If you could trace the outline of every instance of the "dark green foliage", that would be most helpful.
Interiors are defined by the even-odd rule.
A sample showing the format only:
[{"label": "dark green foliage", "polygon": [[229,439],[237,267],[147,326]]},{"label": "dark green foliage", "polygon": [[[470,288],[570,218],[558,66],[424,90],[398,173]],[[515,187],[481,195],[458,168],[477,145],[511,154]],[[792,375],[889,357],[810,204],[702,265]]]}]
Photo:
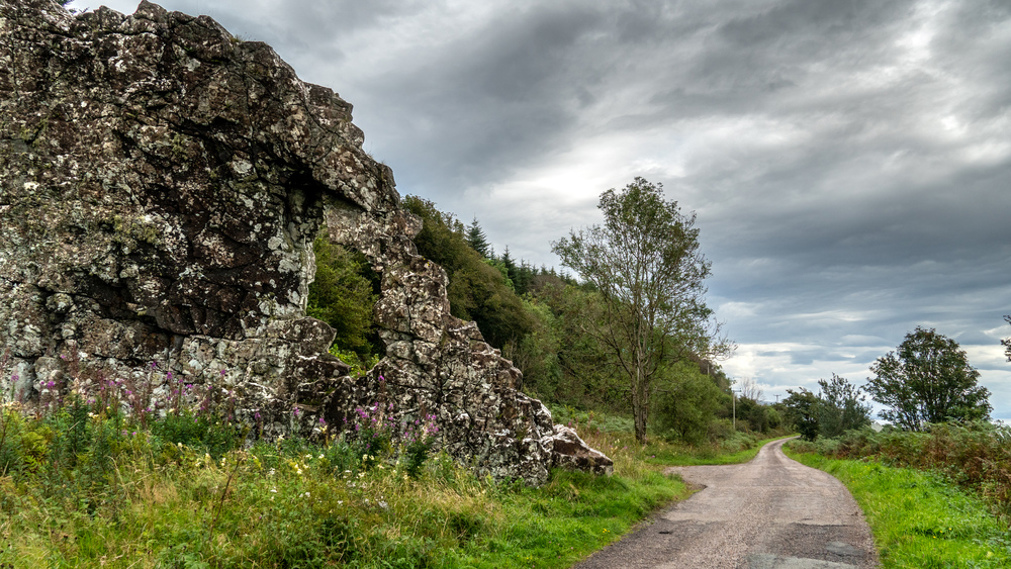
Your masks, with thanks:
[{"label": "dark green foliage", "polygon": [[432,440],[414,440],[405,445],[402,455],[405,461],[404,469],[409,478],[416,479],[420,477],[425,463],[429,456],[433,444]]},{"label": "dark green foliage", "polygon": [[779,414],[774,408],[747,397],[738,397],[736,401],[736,412],[738,425],[738,429],[744,428],[759,433],[768,433],[780,426],[781,418]]},{"label": "dark green foliage", "polygon": [[349,251],[339,245],[333,244],[323,235],[314,241],[313,249],[316,256],[316,268],[315,279],[309,288],[307,315],[322,320],[335,329],[336,333],[334,343],[343,350],[353,352],[364,361],[378,350],[372,311],[378,298],[379,278],[363,254]]},{"label": "dark green foliage", "polygon": [[200,416],[186,410],[176,414],[169,414],[161,420],[153,423],[150,428],[152,434],[163,442],[176,445],[181,444],[210,454],[212,458],[218,459],[226,453],[239,447],[244,440],[247,433],[246,429],[234,423],[223,422],[212,416]]},{"label": "dark green foliage", "polygon": [[988,401],[990,391],[976,384],[980,373],[970,366],[966,355],[955,342],[931,329],[917,327],[900,345],[897,352],[890,352],[876,361],[871,367],[874,377],[868,379],[867,390],[875,400],[889,407],[880,413],[883,418],[909,430],[920,430],[924,424],[954,421],[971,421],[988,419],[991,408]]},{"label": "dark green foliage", "polygon": [[659,391],[654,400],[654,430],[669,439],[676,439],[695,445],[714,441],[719,431],[713,428],[718,419],[717,413],[731,404],[730,396],[722,391],[710,377],[701,373],[695,364],[684,362],[667,371],[673,376],[665,383],[667,387]]},{"label": "dark green foliage", "polygon": [[559,360],[559,355],[563,348],[563,342],[560,334],[561,324],[549,305],[539,298],[529,297],[523,301],[525,307],[532,318],[533,325],[531,332],[524,337],[513,356],[513,363],[524,372],[524,390],[555,401],[564,376]]},{"label": "dark green foliage", "polygon": [[800,391],[786,390],[789,395],[782,403],[787,412],[788,417],[804,440],[813,441],[817,438],[820,431],[820,413],[821,401],[815,394],[801,387]]},{"label": "dark green foliage", "polygon": [[475,217],[467,230],[466,240],[469,246],[483,257],[488,258],[492,257],[492,252],[491,247],[484,232],[481,228],[477,219]]},{"label": "dark green foliage", "polygon": [[488,343],[509,353],[515,350],[524,337],[532,330],[533,322],[525,310],[519,297],[508,284],[500,271],[486,263],[482,255],[472,248],[465,237],[463,225],[451,215],[440,213],[432,202],[413,196],[406,196],[403,203],[405,208],[423,219],[424,225],[414,240],[420,254],[443,267],[449,277],[448,293],[453,315],[466,320],[475,320]]},{"label": "dark green foliage", "polygon": [[598,293],[573,285],[568,285],[556,276],[542,275],[534,279],[535,284],[528,307],[537,318],[534,330],[517,352],[516,359],[526,375],[528,367],[532,372],[525,380],[528,388],[540,396],[556,402],[583,407],[600,408],[616,411],[627,408],[627,386],[615,380],[616,366],[598,337],[604,316]]},{"label": "dark green foliage", "polygon": [[871,407],[863,402],[865,398],[859,389],[840,376],[833,374],[829,380],[817,380],[821,389],[817,395],[803,388],[797,392],[786,390],[791,395],[781,403],[790,421],[805,440],[814,441],[818,436],[831,438],[840,436],[850,430],[863,428],[871,424],[870,415]]},{"label": "dark green foliage", "polygon": [[48,421],[53,428],[56,434],[53,444],[52,459],[67,468],[75,468],[80,458],[85,455],[92,441],[93,432],[90,428],[89,414],[90,408],[75,397],[68,405],[58,410]]},{"label": "dark green foliage", "polygon": [[819,412],[820,434],[826,437],[837,437],[849,430],[862,428],[871,424],[870,414],[872,409],[868,404],[862,403],[866,398],[861,394],[861,390],[836,374],[832,374],[829,380],[822,379],[818,381],[821,388],[819,393],[820,405]]}]

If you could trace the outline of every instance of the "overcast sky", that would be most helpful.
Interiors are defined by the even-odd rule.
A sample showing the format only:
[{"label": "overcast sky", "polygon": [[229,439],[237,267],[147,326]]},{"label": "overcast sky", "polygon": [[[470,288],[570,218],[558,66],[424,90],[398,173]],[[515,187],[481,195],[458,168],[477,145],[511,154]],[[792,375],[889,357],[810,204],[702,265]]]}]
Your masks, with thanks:
[{"label": "overcast sky", "polygon": [[[624,186],[638,175],[664,185],[667,195],[698,215],[702,249],[713,264],[709,301],[740,348],[723,366],[731,377],[755,379],[769,400],[836,373],[862,384],[874,359],[893,349],[919,324],[958,340],[993,395],[994,417],[1011,421],[1011,368],[998,341],[1011,333],[1001,316],[1011,311],[1011,3],[1004,1],[688,0],[684,1],[544,0],[421,1],[417,0],[164,0],[166,9],[211,15],[240,39],[267,41],[305,80],[330,87],[354,105],[354,122],[366,132],[365,150],[392,167],[401,193],[423,196],[467,222],[477,217],[498,253],[508,246],[513,257],[558,266],[549,244],[577,228],[601,221],[595,205],[602,190]],[[104,4],[127,14],[137,7],[131,0],[107,0]],[[99,2],[76,0],[73,6],[97,8]]]}]

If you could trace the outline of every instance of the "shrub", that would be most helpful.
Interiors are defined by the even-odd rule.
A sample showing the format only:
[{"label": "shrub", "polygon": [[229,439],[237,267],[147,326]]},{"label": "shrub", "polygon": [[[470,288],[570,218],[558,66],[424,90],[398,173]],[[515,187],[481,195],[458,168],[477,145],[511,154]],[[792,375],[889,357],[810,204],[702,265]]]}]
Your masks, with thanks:
[{"label": "shrub", "polygon": [[906,431],[890,428],[877,432],[870,428],[852,431],[835,440],[820,440],[813,447],[820,453],[833,458],[872,458],[893,466],[908,467],[938,472],[959,485],[978,492],[1001,514],[1011,517],[1011,429],[981,421],[962,425],[946,424],[928,425],[923,432]]},{"label": "shrub", "polygon": [[313,248],[316,258],[316,271],[314,280],[309,289],[307,315],[326,322],[336,331],[334,345],[345,351],[354,353],[359,361],[346,363],[360,365],[377,352],[378,341],[373,320],[373,310],[378,298],[380,278],[363,254],[351,251],[331,242],[323,235],[314,240]]}]

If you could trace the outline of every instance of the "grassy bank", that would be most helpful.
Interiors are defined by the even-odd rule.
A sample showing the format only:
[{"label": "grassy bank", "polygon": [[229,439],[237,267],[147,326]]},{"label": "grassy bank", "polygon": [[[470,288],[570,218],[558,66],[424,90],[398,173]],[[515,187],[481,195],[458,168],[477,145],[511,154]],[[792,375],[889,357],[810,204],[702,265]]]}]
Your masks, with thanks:
[{"label": "grassy bank", "polygon": [[0,442],[0,567],[107,567],[130,568],[275,567],[567,567],[614,540],[654,510],[689,494],[682,482],[661,475],[662,463],[692,463],[755,447],[756,440],[738,440],[729,447],[696,449],[659,443],[638,446],[630,433],[577,424],[589,444],[605,451],[616,461],[612,478],[557,470],[547,485],[537,488],[479,478],[447,457],[379,435],[368,443],[336,437],[317,443],[291,439],[242,447],[242,429],[211,419],[182,414],[136,424],[122,415],[76,403],[46,416],[25,416],[12,407],[3,409]]},{"label": "grassy bank", "polygon": [[1005,568],[1011,566],[1011,536],[1006,525],[1002,524],[979,498],[971,495],[935,473],[886,466],[874,461],[831,459],[818,454],[793,452],[787,444],[788,455],[805,464],[828,472],[845,484],[861,507],[871,528],[884,568],[930,569],[935,568]]}]

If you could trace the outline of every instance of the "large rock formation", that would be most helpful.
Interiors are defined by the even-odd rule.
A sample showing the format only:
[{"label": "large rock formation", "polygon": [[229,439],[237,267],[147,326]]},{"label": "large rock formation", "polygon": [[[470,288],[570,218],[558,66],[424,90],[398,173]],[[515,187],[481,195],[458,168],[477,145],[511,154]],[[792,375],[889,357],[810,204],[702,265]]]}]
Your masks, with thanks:
[{"label": "large rock formation", "polygon": [[[321,420],[337,426],[358,407],[378,402],[399,418],[435,414],[443,448],[495,476],[544,482],[549,467],[555,464],[606,472],[612,463],[565,428],[554,426],[546,407],[518,391],[521,373],[484,342],[476,326],[450,316],[444,270],[418,256],[411,239],[420,228],[418,219],[400,209],[391,171],[362,152],[363,134],[351,122],[351,106],[328,89],[302,82],[267,44],[239,41],[208,17],[192,17],[143,2],[131,17],[106,8],[74,17],[50,0],[1,0],[0,5],[0,355],[3,397],[45,406],[74,390],[89,398],[112,386],[121,391],[125,408],[161,412],[184,401],[227,401],[228,411],[266,437],[292,431],[311,433]],[[315,271],[312,242],[324,222],[331,238],[363,252],[382,275],[382,295],[374,311],[388,355],[365,377],[351,378],[346,365],[326,352],[334,333],[327,325],[305,316],[307,289]]]}]

